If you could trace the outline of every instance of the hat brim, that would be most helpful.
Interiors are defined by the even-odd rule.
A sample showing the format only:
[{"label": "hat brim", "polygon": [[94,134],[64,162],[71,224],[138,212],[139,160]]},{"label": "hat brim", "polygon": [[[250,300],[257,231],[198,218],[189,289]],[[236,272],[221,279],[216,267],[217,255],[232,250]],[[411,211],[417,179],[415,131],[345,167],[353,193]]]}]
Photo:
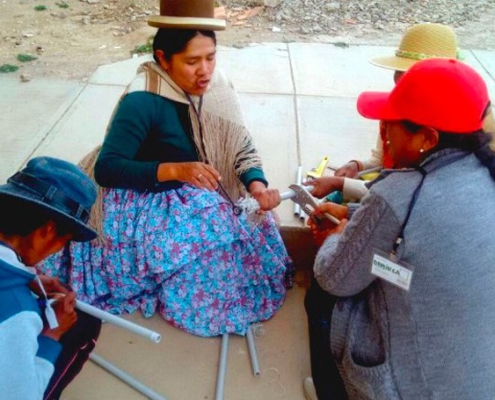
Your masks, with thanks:
[{"label": "hat brim", "polygon": [[52,212],[58,216],[63,217],[71,226],[73,237],[71,240],[78,242],[83,242],[92,240],[97,237],[97,232],[80,221],[67,214],[62,212],[58,209],[51,206],[38,199],[26,191],[22,191],[8,183],[0,187],[0,196],[7,196],[16,198],[20,200],[35,204],[46,210]]},{"label": "hat brim", "polygon": [[403,119],[391,109],[388,100],[391,92],[364,92],[359,95],[357,102],[357,109],[360,115],[368,119],[390,121]]},{"label": "hat brim", "polygon": [[400,71],[405,72],[411,67],[419,61],[419,60],[405,58],[403,57],[392,56],[390,57],[377,57],[369,60],[370,63],[376,66],[396,71]]},{"label": "hat brim", "polygon": [[221,19],[211,18],[178,17],[166,16],[151,16],[148,20],[148,24],[153,27],[160,28],[187,29],[210,30],[225,30],[226,26],[226,21]]}]

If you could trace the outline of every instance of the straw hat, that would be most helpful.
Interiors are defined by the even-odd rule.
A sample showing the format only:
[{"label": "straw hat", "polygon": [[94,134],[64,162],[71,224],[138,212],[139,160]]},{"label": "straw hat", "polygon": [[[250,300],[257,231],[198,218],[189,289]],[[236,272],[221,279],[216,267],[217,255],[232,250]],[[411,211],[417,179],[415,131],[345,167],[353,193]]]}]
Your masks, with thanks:
[{"label": "straw hat", "polygon": [[452,28],[445,25],[434,23],[425,23],[412,26],[406,32],[403,37],[395,56],[373,58],[369,61],[375,65],[381,67],[398,71],[406,71],[419,60],[431,58],[458,58],[458,49],[456,36]]},{"label": "straw hat", "polygon": [[149,25],[158,28],[191,29],[206,30],[224,30],[226,25],[225,20],[214,18],[214,8],[215,0],[160,0],[160,16],[151,16],[148,20]]}]

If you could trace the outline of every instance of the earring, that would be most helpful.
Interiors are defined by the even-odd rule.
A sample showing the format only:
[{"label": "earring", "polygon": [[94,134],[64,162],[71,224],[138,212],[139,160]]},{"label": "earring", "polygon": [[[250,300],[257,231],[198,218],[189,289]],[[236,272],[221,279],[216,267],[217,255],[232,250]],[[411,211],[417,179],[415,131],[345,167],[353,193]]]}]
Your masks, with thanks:
[{"label": "earring", "polygon": [[421,153],[424,153],[425,150],[422,148],[418,151]]},{"label": "earring", "polygon": [[388,146],[390,145],[390,141],[386,141],[385,143],[387,147]]}]

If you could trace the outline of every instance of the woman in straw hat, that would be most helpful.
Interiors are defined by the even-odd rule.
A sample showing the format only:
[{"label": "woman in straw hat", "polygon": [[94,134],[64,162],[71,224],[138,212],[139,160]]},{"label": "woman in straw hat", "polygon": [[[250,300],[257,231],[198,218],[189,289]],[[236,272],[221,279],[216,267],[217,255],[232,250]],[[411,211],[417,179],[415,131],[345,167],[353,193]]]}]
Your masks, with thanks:
[{"label": "woman in straw hat", "polygon": [[[158,311],[165,319],[181,329],[200,336],[211,336],[231,332],[244,334],[250,324],[271,318],[282,305],[285,295],[285,277],[290,261],[270,211],[280,203],[279,191],[268,189],[260,158],[242,119],[238,100],[230,82],[216,69],[216,40],[214,31],[224,29],[225,21],[214,18],[214,0],[197,0],[191,1],[161,0],[160,15],[149,18],[149,24],[158,28],[153,44],[154,60],[143,64],[117,107],[94,168],[95,180],[101,187],[102,214],[96,222],[101,222],[102,240],[73,246],[42,265],[43,271],[60,274],[66,264],[70,266],[69,274],[64,275],[83,300],[114,313],[132,312],[139,309],[147,318]],[[238,200],[249,195],[257,200],[265,218],[258,224],[249,224],[246,213],[239,213]]]},{"label": "woman in straw hat", "polygon": [[[369,60],[373,65],[394,71],[394,84],[412,66],[420,60],[431,58],[459,58],[458,44],[455,32],[451,27],[437,23],[424,23],[414,25],[407,29],[394,55],[378,57]],[[333,177],[323,177],[311,183],[316,187],[311,194],[321,198],[326,196],[334,191],[340,191],[344,201],[353,201],[360,200],[368,191],[365,180],[358,178],[358,173],[367,170],[382,167],[388,168],[392,167],[393,163],[383,146],[382,134],[377,137],[375,148],[371,150],[371,157],[366,160],[351,160],[336,171]],[[487,116],[483,127],[486,132],[495,133],[495,121],[491,112]],[[330,199],[342,197],[333,195]]]},{"label": "woman in straw hat", "polygon": [[[383,121],[385,143],[396,168],[385,171],[372,183],[369,193],[347,223],[347,207],[328,202],[323,204],[315,213],[330,212],[344,219],[340,225],[318,233],[322,236],[334,233],[325,240],[318,252],[314,268],[316,278],[322,288],[339,298],[332,314],[330,340],[331,352],[342,376],[348,397],[354,399],[491,399],[495,390],[495,348],[492,341],[495,328],[495,310],[492,291],[495,284],[495,252],[485,251],[492,246],[495,222],[495,155],[488,145],[490,136],[481,129],[490,105],[486,83],[472,68],[458,60],[436,59],[422,60],[409,69],[390,93],[366,92],[357,99],[358,110],[363,117]],[[320,229],[311,223],[314,233]]]}]

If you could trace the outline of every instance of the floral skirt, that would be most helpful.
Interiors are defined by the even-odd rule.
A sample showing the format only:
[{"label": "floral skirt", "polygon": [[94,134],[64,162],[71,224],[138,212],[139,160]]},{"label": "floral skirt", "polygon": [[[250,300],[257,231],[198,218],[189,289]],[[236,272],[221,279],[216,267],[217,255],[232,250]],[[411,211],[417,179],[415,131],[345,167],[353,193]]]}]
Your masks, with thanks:
[{"label": "floral skirt", "polygon": [[150,317],[157,311],[174,326],[200,336],[213,336],[229,333],[245,334],[250,324],[271,318],[282,305],[285,295],[285,275],[291,263],[272,215],[268,212],[261,223],[257,224],[248,221],[244,212],[239,217],[234,214],[232,205],[217,193],[184,185],[180,188],[158,193],[142,193],[130,190],[105,189],[103,197],[103,222],[104,244],[97,240],[84,243],[73,242],[62,251],[43,261],[37,268],[48,275],[59,276],[62,281],[70,284],[81,300],[115,314],[128,313],[140,310],[145,317]]}]

